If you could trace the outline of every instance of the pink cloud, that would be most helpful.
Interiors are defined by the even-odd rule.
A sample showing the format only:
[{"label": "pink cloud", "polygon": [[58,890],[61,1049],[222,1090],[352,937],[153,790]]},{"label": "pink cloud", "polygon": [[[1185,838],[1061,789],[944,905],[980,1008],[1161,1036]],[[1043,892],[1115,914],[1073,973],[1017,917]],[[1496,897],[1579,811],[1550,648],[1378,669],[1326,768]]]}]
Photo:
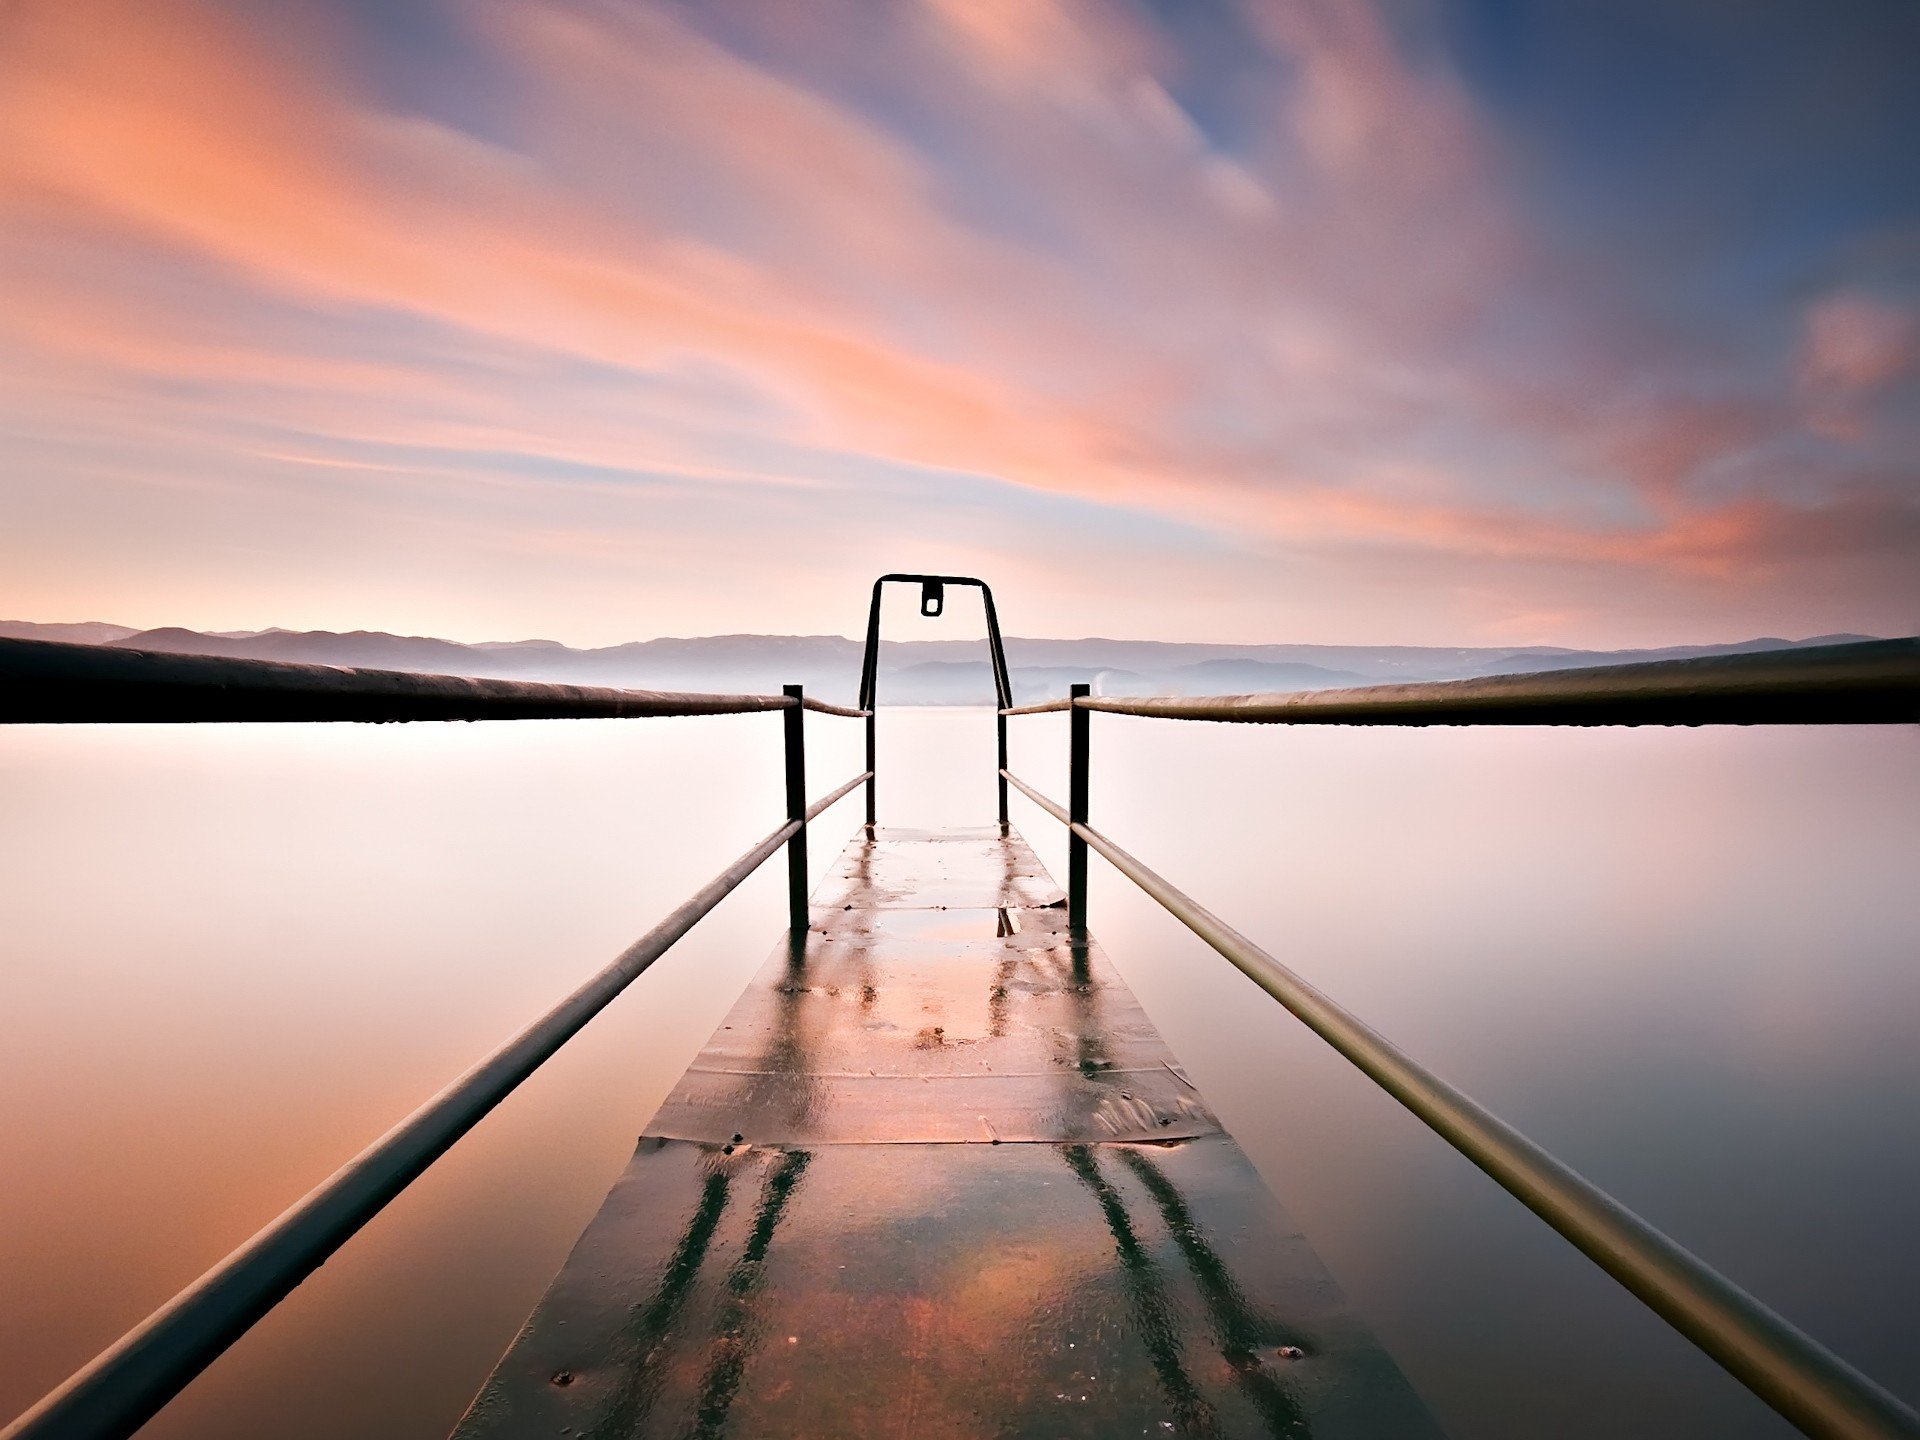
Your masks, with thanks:
[{"label": "pink cloud", "polygon": [[1920,319],[1911,308],[1871,295],[1843,292],[1823,297],[1808,307],[1805,316],[1797,380],[1810,427],[1830,439],[1848,443],[1865,438],[1872,400],[1920,368]]},{"label": "pink cloud", "polygon": [[1869,394],[1881,389],[1920,366],[1920,319],[1907,307],[1870,296],[1844,293],[1824,297],[1807,309],[1800,373],[1801,384],[1810,391]]},{"label": "pink cloud", "polygon": [[[1865,543],[1859,497],[1842,485],[1803,503],[1702,487],[1701,476],[1764,447],[1779,426],[1763,399],[1638,382],[1663,357],[1661,336],[1629,327],[1623,356],[1598,361],[1570,322],[1544,374],[1492,360],[1482,332],[1514,294],[1566,280],[1509,198],[1500,145],[1443,62],[1411,54],[1370,4],[1249,2],[1245,14],[1278,75],[1250,142],[1228,155],[1179,106],[1176,56],[1145,26],[1070,0],[928,1],[890,14],[917,100],[995,179],[996,195],[1054,242],[1023,245],[904,137],[843,96],[723,45],[668,8],[485,0],[457,13],[502,74],[503,140],[494,142],[367,98],[321,45],[297,49],[212,4],[75,2],[19,6],[0,50],[0,218],[43,219],[123,237],[222,274],[236,314],[257,297],[336,318],[407,316],[485,357],[478,377],[434,354],[331,355],[62,273],[43,252],[5,278],[24,295],[0,320],[8,344],[98,374],[196,381],[207,394],[169,403],[216,429],[223,395],[315,442],[271,453],[336,466],[348,443],[463,449],[668,472],[694,480],[790,480],[769,453],[914,467],[933,502],[945,471],[974,474],[1205,526],[1239,544],[1659,571],[1709,583],[1821,543]],[[1798,384],[1829,429],[1912,367],[1919,339],[1906,312],[1844,293],[1809,311]],[[591,360],[633,377],[633,394],[610,399],[500,383],[516,355],[530,374],[557,356]],[[695,398],[685,377],[713,375],[728,398]]]},{"label": "pink cloud", "polygon": [[434,127],[354,109],[258,47],[234,25],[190,7],[76,7],[32,12],[40,20],[10,49],[0,111],[13,189],[53,194],[238,265],[261,281],[318,300],[392,306],[494,334],[641,366],[664,363],[678,350],[720,353],[790,383],[812,374],[855,411],[882,409],[910,393],[914,409],[977,425],[991,404],[972,376],[874,344],[768,274],[701,247],[619,224],[549,187],[515,159]]}]

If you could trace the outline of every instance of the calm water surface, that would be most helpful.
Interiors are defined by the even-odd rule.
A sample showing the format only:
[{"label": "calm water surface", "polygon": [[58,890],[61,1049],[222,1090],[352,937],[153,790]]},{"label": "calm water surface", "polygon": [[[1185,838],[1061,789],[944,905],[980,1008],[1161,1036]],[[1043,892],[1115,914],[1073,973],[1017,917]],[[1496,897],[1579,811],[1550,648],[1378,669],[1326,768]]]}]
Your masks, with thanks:
[{"label": "calm water surface", "polygon": [[[1424,1060],[1909,1399],[1920,1399],[1919,1291],[1920,1100],[1920,741],[1913,730],[1320,731],[1173,724],[1095,717],[1094,821]],[[10,728],[0,743],[0,1412],[18,1411],[642,931],[779,821],[778,717],[403,727]],[[1094,928],[1195,1078],[1452,1434],[1470,1437],[1766,1437],[1789,1431],[1097,859]],[[440,1437],[510,1340],[628,1157],[636,1134],[778,936],[784,883],[769,865],[142,1433],[168,1437]],[[904,711],[882,718],[883,822],[938,825],[990,819],[992,723],[985,711]],[[1015,721],[1015,768],[1062,797],[1063,722]],[[815,793],[857,769],[858,725],[809,719]],[[1017,799],[1016,821],[1063,874],[1060,828]],[[818,826],[815,866],[827,864],[859,819],[851,801]]]}]

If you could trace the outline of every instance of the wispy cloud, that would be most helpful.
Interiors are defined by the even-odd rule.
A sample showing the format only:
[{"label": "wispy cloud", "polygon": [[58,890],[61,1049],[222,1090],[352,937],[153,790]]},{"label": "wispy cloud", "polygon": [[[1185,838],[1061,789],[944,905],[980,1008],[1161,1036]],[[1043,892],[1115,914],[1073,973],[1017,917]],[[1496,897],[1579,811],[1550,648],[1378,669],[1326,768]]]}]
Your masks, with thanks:
[{"label": "wispy cloud", "polygon": [[[1010,541],[1019,559],[1067,548],[1091,595],[1103,561],[1141,559],[1119,536],[1161,530],[1155,584],[1261,595],[1272,632],[1337,624],[1343,638],[1433,638],[1437,622],[1488,634],[1528,615],[1570,616],[1568,640],[1752,624],[1902,625],[1920,592],[1907,566],[1916,532],[1913,308],[1880,271],[1813,296],[1754,294],[1728,316],[1676,316],[1580,246],[1536,197],[1519,143],[1446,46],[1440,17],[1329,0],[1209,7],[1205,18],[1059,0],[746,7],[524,0],[407,6],[408,23],[305,8],[271,27],[259,11],[179,0],[39,2],[0,17],[0,366],[35,444],[11,488],[85,486],[87,448],[110,443],[176,474],[203,458],[266,512],[300,472],[355,469],[391,482],[354,492],[354,514],[469,505],[461,530],[500,526],[493,554],[570,544],[606,588],[629,582],[607,559],[625,540],[719,546],[790,594],[811,592],[822,567],[910,549],[990,551],[983,515],[1025,521],[1021,492],[1060,497],[1077,532]],[[1207,609],[1124,599],[1126,629],[1208,628]],[[106,518],[59,543],[108,555],[140,542]],[[775,529],[722,495],[809,496]],[[315,563],[311,547],[272,532],[292,570]],[[498,512],[472,488],[505,484],[522,497]],[[578,490],[628,483],[613,511]],[[649,593],[691,619],[697,595]]]}]

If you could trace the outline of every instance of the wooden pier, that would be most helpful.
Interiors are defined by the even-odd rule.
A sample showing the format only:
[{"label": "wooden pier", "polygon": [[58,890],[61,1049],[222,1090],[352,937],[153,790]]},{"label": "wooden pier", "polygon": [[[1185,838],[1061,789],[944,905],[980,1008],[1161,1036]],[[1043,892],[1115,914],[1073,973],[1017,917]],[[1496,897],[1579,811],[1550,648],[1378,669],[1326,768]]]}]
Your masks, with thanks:
[{"label": "wooden pier", "polygon": [[456,1433],[460,1440],[520,1440],[524,1437],[1305,1435],[1413,1440],[1439,1433],[1392,1362],[1346,1309],[1326,1272],[1214,1116],[1099,947],[1069,934],[1064,897],[1019,834],[999,828],[938,832],[862,829],[813,898],[802,950],[784,939],[643,1133],[631,1163]]}]

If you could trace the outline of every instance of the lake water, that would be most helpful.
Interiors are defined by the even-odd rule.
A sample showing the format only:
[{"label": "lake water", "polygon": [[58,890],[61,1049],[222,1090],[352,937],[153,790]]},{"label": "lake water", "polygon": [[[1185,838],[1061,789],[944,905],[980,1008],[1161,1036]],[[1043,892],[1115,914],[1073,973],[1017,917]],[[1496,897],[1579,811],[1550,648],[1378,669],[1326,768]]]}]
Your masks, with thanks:
[{"label": "lake water", "polygon": [[[1920,1193],[1920,739],[1913,730],[1333,730],[1188,725],[1094,717],[1094,823],[1408,1049],[1894,1390],[1920,1400],[1918,1197]],[[18,1411],[626,944],[779,821],[779,718],[765,715],[693,720],[372,727],[10,727],[0,738],[0,1411]],[[1091,923],[1178,1056],[1455,1437],[1769,1437],[1786,1427],[1096,858]],[[463,1409],[627,1161],[635,1135],[779,936],[785,880],[771,862],[142,1433],[167,1437],[441,1437]],[[980,823],[991,818],[992,721],[987,711],[886,711],[881,725],[882,823]],[[1064,719],[1015,720],[1014,769],[1063,799]],[[858,769],[859,725],[809,717],[813,794]],[[1016,798],[1016,822],[1063,876],[1058,824]],[[816,874],[861,818],[853,798],[815,827]]]}]

